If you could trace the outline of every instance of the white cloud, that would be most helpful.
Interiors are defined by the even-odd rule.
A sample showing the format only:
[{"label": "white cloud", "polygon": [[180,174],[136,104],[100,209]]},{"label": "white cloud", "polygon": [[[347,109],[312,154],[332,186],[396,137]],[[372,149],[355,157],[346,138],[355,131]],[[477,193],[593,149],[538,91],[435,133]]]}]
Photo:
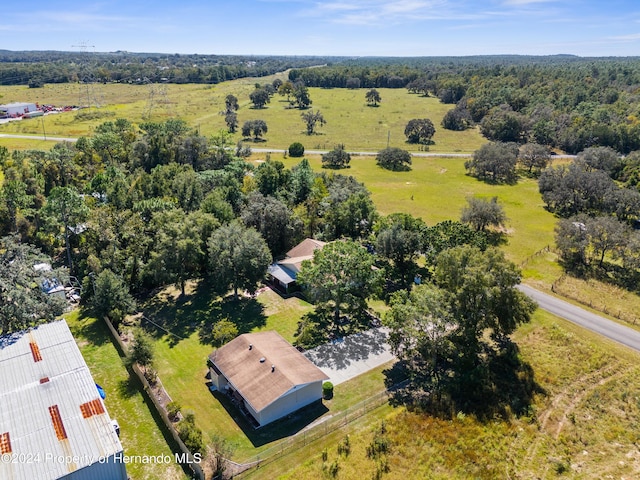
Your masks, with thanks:
[{"label": "white cloud", "polygon": [[330,0],[326,2],[317,1],[310,8],[300,13],[301,15],[324,20],[329,23],[378,26],[424,21],[442,21],[465,22],[502,17],[516,17],[523,14],[547,17],[559,16],[560,12],[556,8],[541,4],[557,3],[557,0],[498,0],[499,9],[495,4],[493,9],[485,4],[480,4],[472,0],[396,0],[392,1],[376,0]]},{"label": "white cloud", "polygon": [[511,6],[524,6],[532,4],[545,3],[549,3],[554,1],[556,0],[505,0],[502,5]]},{"label": "white cloud", "polygon": [[620,41],[633,41],[640,40],[640,33],[633,33],[635,34],[630,34],[617,36],[609,37],[611,40]]},{"label": "white cloud", "polygon": [[376,0],[339,0],[326,2],[316,2],[312,8],[301,13],[301,15],[317,18],[321,18],[330,23],[358,25],[369,25],[374,26],[396,24],[408,22],[435,20],[472,20],[486,17],[475,12],[464,2],[454,2],[446,0],[396,0],[392,1]]}]

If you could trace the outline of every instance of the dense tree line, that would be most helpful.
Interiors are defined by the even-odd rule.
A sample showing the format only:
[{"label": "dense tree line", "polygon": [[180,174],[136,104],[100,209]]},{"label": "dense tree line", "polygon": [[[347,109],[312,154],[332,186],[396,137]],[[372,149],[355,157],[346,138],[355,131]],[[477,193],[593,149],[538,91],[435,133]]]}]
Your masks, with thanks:
[{"label": "dense tree line", "polygon": [[[225,130],[206,138],[189,129],[183,121],[147,122],[138,125],[119,119],[99,125],[93,138],[80,138],[76,143],[60,143],[49,151],[30,150],[10,152],[0,147],[0,165],[5,179],[0,191],[0,226],[2,235],[15,234],[22,244],[33,244],[84,281],[86,295],[98,294],[94,305],[117,322],[133,307],[127,292],[139,295],[157,286],[174,283],[184,292],[186,280],[211,276],[222,289],[251,290],[264,276],[267,265],[306,236],[330,240],[341,238],[365,239],[378,216],[366,187],[351,177],[329,173],[315,174],[305,159],[289,170],[280,162],[268,159],[256,168],[238,156]],[[242,239],[240,246],[225,243],[233,239]],[[113,298],[122,298],[121,306],[110,304]],[[115,292],[124,289],[120,297]]]},{"label": "dense tree line", "polygon": [[329,171],[313,172],[306,158],[289,170],[280,162],[267,159],[256,167],[237,156],[226,130],[204,137],[189,129],[183,121],[145,122],[139,125],[120,119],[99,125],[93,137],[56,145],[49,151],[30,150],[9,152],[6,148],[0,149],[0,165],[5,179],[0,192],[1,235],[15,234],[23,244],[33,244],[84,281],[84,293],[98,310],[113,317],[116,323],[136,306],[129,294],[140,295],[161,285],[176,284],[184,293],[187,280],[212,277],[221,290],[250,290],[256,288],[272,258],[277,258],[306,236],[325,240],[346,239],[378,246],[377,261],[390,286],[408,287],[417,271],[416,254],[434,258],[444,249],[464,242],[486,247],[486,238],[465,225],[429,228],[419,220],[400,216],[381,218],[365,186],[354,178]]},{"label": "dense tree line", "polygon": [[[147,54],[122,52],[104,53],[69,52],[16,52],[0,51],[0,84],[10,85],[21,84],[35,86],[55,82],[131,82],[214,83],[249,76],[263,76],[290,69],[288,81],[272,86],[273,92],[256,92],[256,105],[264,106],[276,90],[300,109],[308,108],[311,104],[307,87],[365,88],[372,92],[379,88],[407,88],[412,94],[434,96],[454,107],[443,118],[442,127],[458,131],[477,124],[485,136],[491,141],[524,143],[533,142],[573,153],[595,146],[608,146],[622,153],[640,150],[639,98],[636,93],[640,84],[640,63],[637,58],[585,58],[570,56],[502,56],[401,58],[273,57]],[[237,128],[231,110],[226,117],[231,128]]]},{"label": "dense tree line", "polygon": [[[430,226],[406,213],[380,217],[365,186],[352,177],[325,170],[315,173],[305,158],[290,169],[268,157],[256,167],[238,155],[224,130],[204,138],[178,119],[134,125],[122,119],[100,125],[93,137],[57,145],[48,152],[0,150],[0,166],[5,179],[0,192],[0,227],[4,236],[0,261],[1,327],[3,332],[24,328],[59,315],[64,304],[40,290],[41,275],[32,268],[45,251],[53,265],[64,265],[83,282],[83,300],[100,314],[107,315],[117,324],[137,307],[134,297],[142,297],[158,287],[174,283],[184,294],[187,280],[209,279],[200,285],[216,295],[256,291],[270,264],[306,236],[331,241],[303,264],[297,280],[317,308],[299,321],[296,342],[306,347],[371,326],[367,300],[375,296],[391,302],[392,346],[404,363],[412,383],[409,391],[427,393],[438,405],[448,398],[465,398],[464,410],[494,402],[495,390],[512,391],[515,387],[500,383],[505,372],[513,372],[515,346],[507,338],[518,324],[527,321],[534,307],[514,286],[520,281],[519,271],[496,250],[487,248],[491,240],[483,226],[450,221]],[[217,322],[212,331],[213,340],[220,343],[237,332],[232,322]],[[402,318],[407,312],[425,328],[418,331]],[[410,397],[412,404],[424,407],[424,397]],[[66,271],[58,271],[55,276],[63,280]],[[338,147],[334,156],[341,156],[344,149]]]},{"label": "dense tree line", "polygon": [[640,63],[637,58],[583,58],[568,56],[533,57],[521,56],[488,56],[459,58],[367,59],[345,60],[320,68],[291,70],[289,78],[293,81],[303,81],[307,86],[361,88],[407,88],[410,93],[437,97],[444,103],[454,104],[454,108],[443,118],[442,127],[453,130],[462,130],[474,124],[480,125],[481,131],[491,141],[527,143],[532,142],[560,149],[573,154],[592,146],[608,146],[624,153],[640,149],[640,122],[638,118],[639,99],[636,94],[640,81]]},{"label": "dense tree line", "polygon": [[556,226],[556,244],[562,264],[570,272],[580,274],[593,274],[605,280],[635,290],[638,282],[640,264],[638,250],[640,235],[637,229],[640,209],[640,192],[632,179],[638,156],[637,151],[624,158],[610,148],[602,147],[592,147],[581,152],[572,163],[544,170],[539,179],[539,189],[548,209],[561,217]]},{"label": "dense tree line", "polygon": [[325,63],[326,59],[313,57],[204,55],[192,54],[175,54],[116,52],[100,52],[10,51],[0,50],[0,85],[26,85],[35,80],[38,87],[45,83],[90,82],[114,82],[137,83],[143,82],[192,83],[217,83],[238,78],[266,76],[292,68],[300,68]]}]

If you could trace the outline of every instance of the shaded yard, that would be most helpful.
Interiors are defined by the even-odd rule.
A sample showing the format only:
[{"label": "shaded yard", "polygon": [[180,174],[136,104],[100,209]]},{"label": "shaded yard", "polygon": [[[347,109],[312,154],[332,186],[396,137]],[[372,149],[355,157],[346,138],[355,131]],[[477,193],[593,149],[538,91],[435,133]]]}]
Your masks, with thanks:
[{"label": "shaded yard", "polygon": [[[174,456],[155,421],[153,411],[143,398],[136,385],[132,382],[104,323],[94,318],[84,317],[76,310],[65,317],[94,378],[104,389],[107,395],[105,403],[111,417],[117,419],[121,428],[121,439],[125,455],[146,455],[150,456],[165,455]],[[187,478],[179,465],[175,464],[132,463],[127,465],[127,471],[133,480],[159,479],[164,480],[183,479]]]},{"label": "shaded yard", "polygon": [[312,305],[295,297],[284,299],[269,289],[263,289],[255,298],[244,298],[237,302],[213,297],[205,285],[190,284],[185,298],[179,298],[179,291],[171,287],[166,288],[143,306],[146,316],[182,338],[176,337],[148,324],[144,326],[155,335],[155,366],[162,381],[170,396],[182,405],[183,411],[190,410],[195,413],[196,423],[203,431],[206,442],[217,436],[225,437],[234,447],[233,459],[241,461],[251,457],[266,449],[282,438],[292,435],[321,417],[332,415],[369,396],[384,389],[384,365],[352,380],[336,386],[334,399],[318,403],[285,419],[255,430],[246,421],[225,395],[209,392],[206,359],[213,349],[210,336],[211,327],[219,319],[226,318],[235,323],[240,332],[268,330],[277,330],[287,341],[293,341],[298,320],[305,314],[313,310]]}]

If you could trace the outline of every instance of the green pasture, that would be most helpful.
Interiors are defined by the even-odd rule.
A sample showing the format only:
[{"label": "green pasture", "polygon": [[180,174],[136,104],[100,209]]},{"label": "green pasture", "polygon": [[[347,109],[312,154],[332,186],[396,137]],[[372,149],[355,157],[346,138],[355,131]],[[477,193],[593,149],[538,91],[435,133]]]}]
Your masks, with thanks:
[{"label": "green pasture", "polygon": [[[95,84],[49,84],[40,89],[32,89],[22,86],[0,86],[0,95],[3,103],[19,102],[34,102],[59,106],[70,105],[91,105],[91,108],[0,125],[0,133],[7,133],[67,137],[90,136],[98,124],[121,117],[138,124],[146,120],[161,121],[171,118],[181,118],[203,135],[208,136],[227,126],[219,112],[223,111],[226,95],[233,94],[239,99],[240,108],[237,113],[240,127],[246,120],[261,119],[267,123],[269,130],[262,142],[250,144],[262,148],[286,149],[292,142],[302,142],[307,148],[330,149],[337,144],[344,144],[350,150],[377,151],[389,145],[418,151],[420,146],[407,144],[403,129],[411,118],[430,118],[436,127],[434,142],[429,148],[432,152],[472,152],[486,142],[476,128],[461,132],[447,131],[440,126],[443,115],[454,106],[440,103],[438,99],[411,94],[404,89],[379,89],[383,101],[376,107],[367,106],[365,99],[366,89],[331,89],[309,88],[313,109],[321,111],[327,123],[315,135],[307,136],[300,110],[290,108],[286,98],[276,94],[265,108],[254,109],[248,98],[256,83],[271,83],[276,76],[255,79],[245,79],[213,85],[190,84],[186,85],[165,84],[159,85]],[[25,141],[2,139],[2,144],[10,148],[24,148]],[[235,133],[234,141],[242,140],[240,133]]]},{"label": "green pasture", "polygon": [[[111,417],[117,419],[121,428],[121,439],[124,449],[124,454],[129,456],[138,455],[156,456],[161,455],[173,455],[151,412],[150,407],[145,401],[137,386],[131,379],[113,343],[106,325],[97,319],[81,315],[77,309],[65,317],[94,378],[104,389],[107,395],[105,403]],[[180,466],[176,464],[130,463],[126,470],[133,480],[161,479],[170,480],[187,478]]]},{"label": "green pasture", "polygon": [[[511,260],[519,264],[538,251],[554,242],[553,234],[556,218],[544,209],[536,180],[522,177],[516,185],[491,185],[466,175],[464,167],[465,158],[447,157],[419,157],[413,159],[412,170],[407,172],[393,172],[378,167],[373,156],[352,157],[351,167],[337,172],[343,174],[352,175],[367,186],[380,213],[385,215],[397,212],[404,212],[422,218],[429,226],[448,219],[459,219],[467,198],[473,196],[489,198],[496,195],[508,218],[506,229],[504,250]],[[330,172],[321,168],[320,156],[308,156],[310,163],[315,170]],[[289,167],[299,163],[300,159],[278,157]]]}]

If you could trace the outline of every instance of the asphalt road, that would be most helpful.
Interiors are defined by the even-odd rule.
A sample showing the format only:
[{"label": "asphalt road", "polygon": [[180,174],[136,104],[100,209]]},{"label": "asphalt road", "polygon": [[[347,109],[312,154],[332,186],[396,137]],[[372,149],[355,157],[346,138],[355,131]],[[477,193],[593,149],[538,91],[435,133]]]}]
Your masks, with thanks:
[{"label": "asphalt road", "polygon": [[[32,139],[62,142],[66,141],[71,142],[75,142],[78,138],[69,138],[50,136],[23,135],[15,134],[0,134],[0,138],[13,138]],[[470,158],[474,154],[468,153],[424,152],[411,152],[412,157],[451,157]],[[252,151],[258,153],[281,153],[286,151],[286,149],[264,148],[254,148],[249,145]],[[375,156],[379,153],[376,151],[348,151],[352,156]],[[311,155],[321,155],[327,153],[329,150],[305,150],[305,153]],[[551,158],[575,158],[575,155],[555,155]]]},{"label": "asphalt road", "polygon": [[48,136],[21,135],[15,134],[0,134],[0,138],[11,138],[24,139],[39,140],[61,142],[73,142],[77,141],[77,138],[69,138],[52,136],[46,135]]},{"label": "asphalt road", "polygon": [[640,351],[640,332],[588,311],[553,296],[524,285],[517,287],[538,303],[539,307],[553,314],[615,341],[638,351]]}]

